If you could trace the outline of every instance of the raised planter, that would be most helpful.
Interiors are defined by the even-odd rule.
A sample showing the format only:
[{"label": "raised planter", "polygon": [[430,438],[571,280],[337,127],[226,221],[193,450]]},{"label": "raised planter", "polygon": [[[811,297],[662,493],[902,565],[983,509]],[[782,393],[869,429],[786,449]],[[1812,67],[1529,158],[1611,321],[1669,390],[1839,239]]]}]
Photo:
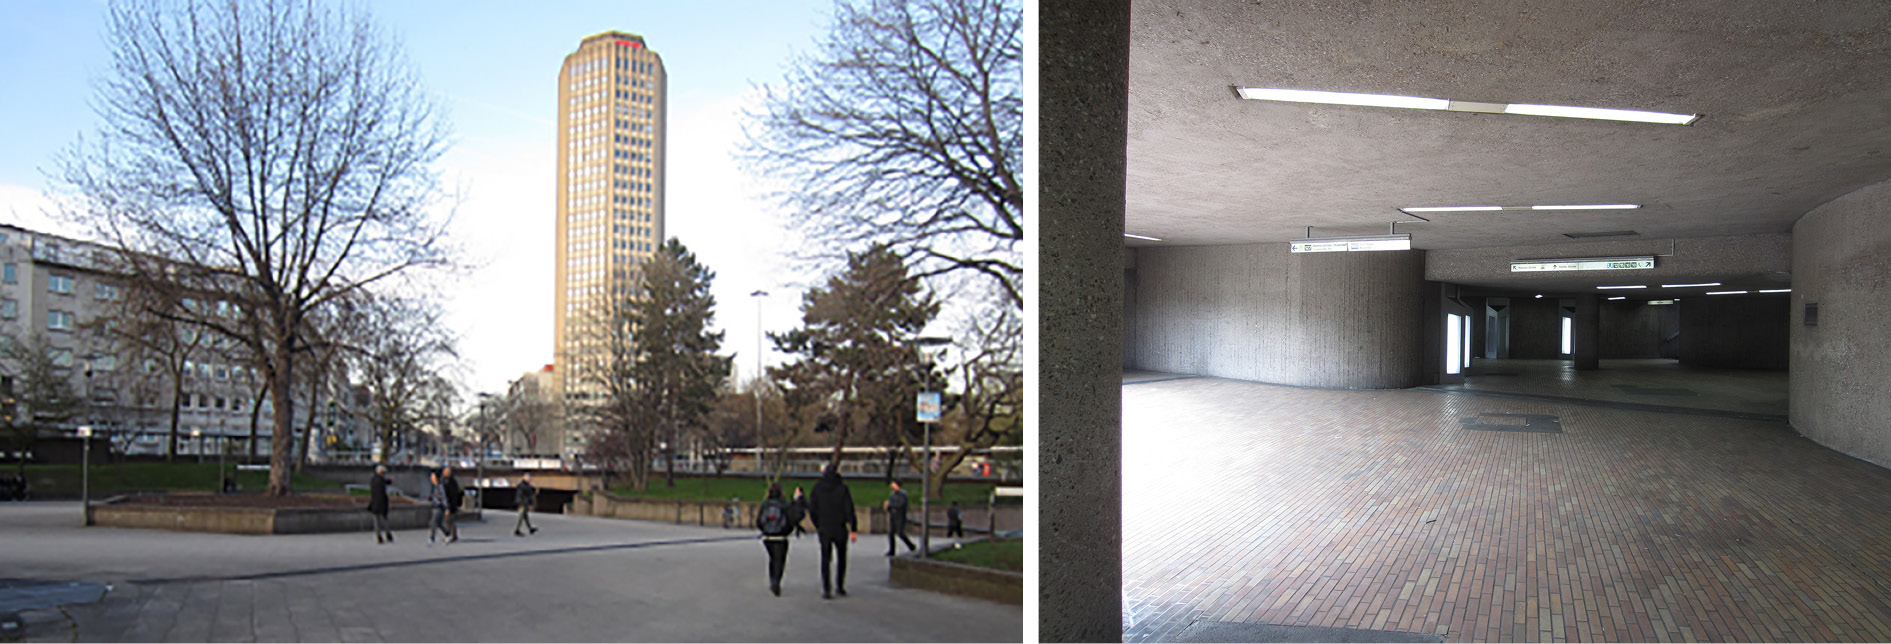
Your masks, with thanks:
[{"label": "raised planter", "polygon": [[890,578],[894,585],[1021,605],[1023,600],[1022,574],[1018,573],[928,559],[901,556],[890,558]]},{"label": "raised planter", "polygon": [[[93,525],[110,527],[256,535],[349,532],[367,532],[373,529],[372,517],[361,507],[260,508],[205,505],[152,505],[135,503],[130,499],[117,499],[91,507]],[[389,528],[394,529],[423,529],[429,527],[430,513],[428,506],[396,502],[389,508]],[[480,521],[482,517],[478,509],[462,509],[458,521]]]}]

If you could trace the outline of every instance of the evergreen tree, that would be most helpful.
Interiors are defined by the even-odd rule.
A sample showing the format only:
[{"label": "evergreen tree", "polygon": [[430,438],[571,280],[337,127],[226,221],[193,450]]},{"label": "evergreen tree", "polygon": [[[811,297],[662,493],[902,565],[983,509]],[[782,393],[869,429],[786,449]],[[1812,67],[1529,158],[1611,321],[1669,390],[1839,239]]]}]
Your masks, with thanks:
[{"label": "evergreen tree", "polygon": [[680,241],[672,238],[642,265],[640,286],[630,299],[622,333],[627,332],[632,339],[628,373],[651,425],[665,436],[667,485],[674,488],[674,459],[679,439],[684,432],[700,428],[719,396],[718,386],[730,375],[731,359],[717,354],[723,334],[707,330],[714,318],[715,300],[709,289],[715,274],[696,260]]}]

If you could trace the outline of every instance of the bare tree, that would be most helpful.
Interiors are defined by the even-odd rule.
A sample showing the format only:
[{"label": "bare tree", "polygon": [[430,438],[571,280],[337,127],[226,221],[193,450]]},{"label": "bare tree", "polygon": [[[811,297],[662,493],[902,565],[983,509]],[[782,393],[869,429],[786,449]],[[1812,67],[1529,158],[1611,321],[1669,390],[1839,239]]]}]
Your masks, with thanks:
[{"label": "bare tree", "polygon": [[425,426],[454,415],[451,410],[457,395],[443,374],[446,360],[456,357],[455,342],[441,324],[441,311],[429,302],[408,298],[382,297],[350,297],[338,309],[335,344],[341,351],[352,380],[366,391],[370,402],[363,415],[378,431],[384,450],[383,463],[398,439],[408,437]]},{"label": "bare tree", "polygon": [[959,449],[952,452],[939,452],[938,468],[929,470],[922,464],[921,471],[929,472],[931,496],[938,498],[948,474],[975,453],[1002,444],[1019,444],[1023,435],[1023,340],[1021,316],[1015,308],[996,306],[987,308],[988,315],[971,318],[967,332],[971,342],[968,356],[955,365],[961,390],[934,430],[932,437],[934,445],[957,445]]},{"label": "bare tree", "polygon": [[26,459],[40,435],[53,431],[68,424],[84,411],[84,402],[73,389],[70,381],[73,357],[70,349],[53,347],[44,337],[36,335],[23,342],[9,336],[0,336],[0,405],[0,427],[4,427],[18,456],[19,475],[24,479]]},{"label": "bare tree", "polygon": [[629,330],[633,314],[627,301],[617,301],[601,312],[593,312],[595,321],[581,326],[585,335],[578,344],[590,348],[581,354],[567,357],[577,376],[574,380],[576,391],[567,392],[567,415],[586,438],[585,455],[588,460],[605,463],[625,474],[635,490],[647,489],[650,467],[658,449],[660,430],[650,419],[649,401],[637,388],[634,371],[634,346]]},{"label": "bare tree", "polygon": [[747,157],[752,165],[793,187],[779,194],[813,248],[826,249],[823,259],[839,260],[839,251],[872,242],[888,243],[923,276],[971,272],[993,279],[1014,306],[1021,306],[1022,257],[1016,248],[1024,233],[1022,166],[1022,9],[1015,0],[842,0],[818,54],[795,59],[784,85],[766,88],[766,113],[749,115],[758,125],[750,133]]},{"label": "bare tree", "polygon": [[171,318],[220,332],[259,358],[274,410],[269,494],[289,493],[297,357],[309,349],[307,317],[335,299],[422,266],[444,265],[448,257],[438,221],[426,211],[437,195],[431,164],[443,150],[444,129],[398,49],[359,7],[287,0],[128,0],[110,7],[106,40],[113,60],[94,101],[104,123],[96,140],[76,147],[63,161],[62,175],[83,201],[74,215],[119,249],[124,273],[141,278],[131,286],[206,298],[208,306],[171,312]]}]

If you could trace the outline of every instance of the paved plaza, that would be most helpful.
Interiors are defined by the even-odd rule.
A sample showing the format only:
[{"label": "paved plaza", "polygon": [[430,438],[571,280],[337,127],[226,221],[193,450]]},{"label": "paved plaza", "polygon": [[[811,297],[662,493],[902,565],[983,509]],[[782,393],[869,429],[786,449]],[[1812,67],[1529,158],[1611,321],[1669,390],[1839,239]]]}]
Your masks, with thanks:
[{"label": "paved plaza", "polygon": [[890,586],[882,542],[865,535],[851,552],[846,598],[821,600],[818,545],[812,535],[793,541],[781,598],[767,592],[765,552],[751,532],[588,517],[534,515],[542,532],[526,539],[512,536],[513,515],[492,510],[487,521],[463,524],[460,543],[427,547],[425,531],[400,531],[395,545],[375,545],[371,534],[249,536],[79,527],[77,503],[0,503],[0,577],[110,585],[100,601],[25,612],[30,641],[1020,641],[1023,631],[1020,607]]},{"label": "paved plaza", "polygon": [[[1707,411],[1652,411],[1611,401],[1588,403],[1428,390],[1363,391],[1317,390],[1167,374],[1131,373],[1123,386],[1125,641],[1175,641],[1207,627],[1252,624],[1390,631],[1455,641],[1891,641],[1891,470],[1851,458],[1799,436],[1783,422],[1715,413],[1715,383],[1670,379],[1665,386],[1696,391]],[[1540,394],[1568,396],[1566,383],[1551,380]]]}]

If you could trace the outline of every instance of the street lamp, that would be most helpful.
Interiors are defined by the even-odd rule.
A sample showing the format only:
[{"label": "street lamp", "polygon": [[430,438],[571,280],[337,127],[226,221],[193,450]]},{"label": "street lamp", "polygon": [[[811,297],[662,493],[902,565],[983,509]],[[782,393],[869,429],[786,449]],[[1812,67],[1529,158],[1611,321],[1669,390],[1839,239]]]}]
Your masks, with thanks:
[{"label": "street lamp", "polygon": [[193,439],[197,444],[197,452],[198,460],[200,464],[203,462],[203,456],[202,452],[204,448],[201,429],[191,429],[191,435]]},{"label": "street lamp", "polygon": [[90,511],[89,484],[89,456],[91,440],[93,429],[91,425],[81,425],[77,430],[83,442],[82,453],[82,502],[83,524],[87,526],[92,525],[92,515]]},{"label": "street lamp", "polygon": [[[916,402],[916,419],[924,426],[924,439],[922,457],[922,517],[921,558],[930,558],[930,545],[931,519],[929,510],[930,484],[932,469],[932,457],[930,447],[930,431],[941,415],[941,404],[942,392],[921,391]],[[921,355],[921,363],[925,379],[922,383],[922,387],[930,381],[930,357],[922,347],[948,345],[952,343],[952,338],[934,337],[918,337],[911,341]]]},{"label": "street lamp", "polygon": [[760,394],[759,388],[762,376],[763,345],[762,310],[762,299],[770,295],[767,291],[758,289],[750,294],[755,299],[757,306],[756,353],[756,368],[750,394],[754,400],[756,429],[755,454],[756,472],[761,472],[762,446],[762,418]]}]

